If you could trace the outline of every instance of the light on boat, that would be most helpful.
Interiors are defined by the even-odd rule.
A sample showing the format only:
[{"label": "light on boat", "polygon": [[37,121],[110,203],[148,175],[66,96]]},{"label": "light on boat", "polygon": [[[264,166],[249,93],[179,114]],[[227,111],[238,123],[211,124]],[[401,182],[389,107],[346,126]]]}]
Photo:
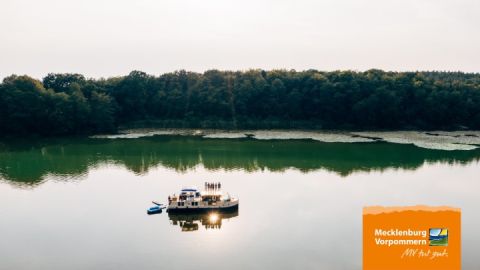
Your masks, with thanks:
[{"label": "light on boat", "polygon": [[218,214],[214,213],[210,214],[208,218],[209,218],[210,223],[215,223],[217,222],[219,217]]}]

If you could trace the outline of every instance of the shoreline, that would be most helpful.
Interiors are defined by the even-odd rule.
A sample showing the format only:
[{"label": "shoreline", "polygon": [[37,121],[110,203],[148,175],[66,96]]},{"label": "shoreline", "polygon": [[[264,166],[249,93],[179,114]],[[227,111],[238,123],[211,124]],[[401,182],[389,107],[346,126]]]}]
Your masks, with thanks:
[{"label": "shoreline", "polygon": [[375,131],[357,131],[293,130],[278,129],[270,130],[236,130],[214,129],[196,129],[182,128],[178,129],[168,128],[139,128],[135,129],[123,129],[114,134],[102,134],[90,136],[89,138],[98,139],[133,139],[145,137],[160,136],[192,136],[207,139],[243,139],[266,140],[309,140],[327,143],[373,143],[380,142],[402,144],[412,144],[418,147],[439,150],[473,150],[480,147],[480,131]]}]

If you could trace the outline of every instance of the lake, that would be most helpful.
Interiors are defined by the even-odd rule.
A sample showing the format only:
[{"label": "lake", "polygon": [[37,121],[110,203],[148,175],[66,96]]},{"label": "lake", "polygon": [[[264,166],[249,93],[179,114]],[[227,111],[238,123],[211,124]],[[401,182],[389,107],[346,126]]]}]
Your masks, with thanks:
[{"label": "lake", "polygon": [[[446,205],[462,208],[462,269],[478,269],[480,258],[476,254],[476,243],[480,242],[478,207],[480,203],[480,153],[477,132],[472,134],[376,133],[347,134],[279,133],[271,132],[233,133],[217,132],[194,136],[180,132],[147,132],[147,137],[130,132],[122,135],[56,139],[5,140],[0,143],[0,269],[331,269],[362,269],[362,207],[373,205],[397,206],[422,204],[435,206]],[[152,200],[167,202],[167,196],[186,186],[203,187],[205,181],[222,182],[222,189],[240,198],[239,212],[216,216],[177,216],[166,214],[146,215]]]}]

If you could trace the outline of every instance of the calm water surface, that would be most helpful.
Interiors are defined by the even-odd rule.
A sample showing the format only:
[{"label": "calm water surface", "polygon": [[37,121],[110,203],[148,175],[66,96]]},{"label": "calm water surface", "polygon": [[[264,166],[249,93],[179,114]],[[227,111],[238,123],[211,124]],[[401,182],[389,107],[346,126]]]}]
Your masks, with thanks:
[{"label": "calm water surface", "polygon": [[[159,136],[133,139],[69,139],[36,141],[10,141],[0,143],[0,269],[362,269],[361,208],[367,205],[449,205],[462,208],[463,269],[478,269],[480,258],[476,254],[480,224],[479,212],[480,150],[460,151],[429,150],[409,145],[383,143],[326,143],[303,140],[292,140],[206,139],[182,136]],[[225,216],[170,216],[166,213],[148,216],[146,210],[153,200],[166,201],[167,196],[185,186],[195,185],[201,187],[205,181],[221,181],[223,189],[241,198],[239,211]]]}]

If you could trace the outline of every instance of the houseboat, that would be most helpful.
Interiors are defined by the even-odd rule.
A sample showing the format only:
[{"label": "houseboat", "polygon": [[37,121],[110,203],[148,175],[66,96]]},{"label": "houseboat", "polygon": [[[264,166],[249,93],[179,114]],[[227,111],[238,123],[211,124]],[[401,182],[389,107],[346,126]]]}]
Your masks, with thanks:
[{"label": "houseboat", "polygon": [[231,196],[227,193],[223,193],[220,188],[221,184],[205,183],[206,189],[201,191],[195,187],[191,187],[183,188],[178,195],[176,194],[169,196],[167,210],[168,213],[202,213],[215,211],[218,212],[226,212],[238,210],[239,203],[239,199]]}]

